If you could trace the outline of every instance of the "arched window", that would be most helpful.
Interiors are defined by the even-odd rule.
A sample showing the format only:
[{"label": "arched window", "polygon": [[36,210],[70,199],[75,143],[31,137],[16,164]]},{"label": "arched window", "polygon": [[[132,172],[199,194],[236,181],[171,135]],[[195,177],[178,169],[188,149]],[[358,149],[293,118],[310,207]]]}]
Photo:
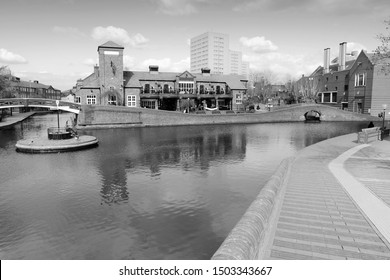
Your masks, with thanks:
[{"label": "arched window", "polygon": [[169,93],[169,85],[168,84],[164,84],[163,91],[165,93]]},{"label": "arched window", "polygon": [[204,85],[200,85],[200,94],[204,94]]},{"label": "arched window", "polygon": [[144,87],[144,93],[147,93],[145,94],[150,93],[150,84],[145,84]]}]

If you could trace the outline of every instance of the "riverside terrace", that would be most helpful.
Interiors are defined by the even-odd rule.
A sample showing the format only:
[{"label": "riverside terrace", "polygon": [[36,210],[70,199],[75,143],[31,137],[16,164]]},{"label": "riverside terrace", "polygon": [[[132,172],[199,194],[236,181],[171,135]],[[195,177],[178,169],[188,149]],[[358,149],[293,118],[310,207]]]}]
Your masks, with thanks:
[{"label": "riverside terrace", "polygon": [[390,175],[387,171],[390,166],[390,138],[383,141],[374,141],[369,144],[358,144],[354,133],[319,142],[300,151],[296,157],[287,159],[283,162],[221,246],[213,256],[214,260],[229,259],[368,259],[374,260],[390,258],[390,191],[388,187],[390,180]]}]

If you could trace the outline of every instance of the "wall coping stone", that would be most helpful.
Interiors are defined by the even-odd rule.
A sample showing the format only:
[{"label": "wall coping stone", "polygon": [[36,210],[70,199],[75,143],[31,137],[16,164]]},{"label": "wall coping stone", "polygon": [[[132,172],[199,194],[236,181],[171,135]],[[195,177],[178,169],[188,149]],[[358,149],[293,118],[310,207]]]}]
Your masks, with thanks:
[{"label": "wall coping stone", "polygon": [[212,257],[212,260],[242,260],[257,259],[260,251],[266,244],[265,240],[270,229],[270,222],[275,215],[277,207],[276,208],[277,201],[280,201],[286,181],[295,157],[291,157],[283,160],[278,167],[276,171],[261,190],[259,194],[249,207],[243,216],[219,248]]}]

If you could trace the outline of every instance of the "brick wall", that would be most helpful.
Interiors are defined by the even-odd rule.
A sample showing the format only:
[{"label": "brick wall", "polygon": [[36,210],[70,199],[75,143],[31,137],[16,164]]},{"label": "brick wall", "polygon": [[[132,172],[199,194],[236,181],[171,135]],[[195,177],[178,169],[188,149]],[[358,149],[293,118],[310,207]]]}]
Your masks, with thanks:
[{"label": "brick wall", "polygon": [[186,125],[215,124],[244,123],[279,122],[304,121],[304,114],[311,110],[316,110],[322,113],[321,119],[324,121],[367,121],[371,120],[375,121],[379,119],[368,115],[357,114],[323,105],[294,106],[267,113],[255,113],[227,114],[226,111],[221,111],[221,114],[213,114],[210,112],[201,115],[193,114],[184,114],[180,112],[164,111],[151,109],[133,108],[117,106],[90,106],[84,105],[79,117],[79,125],[100,125],[105,126],[128,125],[157,126]]}]

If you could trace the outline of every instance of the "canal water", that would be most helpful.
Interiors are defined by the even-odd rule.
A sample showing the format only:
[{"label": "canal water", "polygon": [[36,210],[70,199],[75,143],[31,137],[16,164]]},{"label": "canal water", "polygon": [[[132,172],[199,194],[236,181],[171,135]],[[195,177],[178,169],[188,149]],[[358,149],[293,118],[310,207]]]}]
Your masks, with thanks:
[{"label": "canal water", "polygon": [[[209,259],[218,248],[283,159],[293,155],[306,146],[328,138],[357,131],[368,124],[355,122],[342,122],[313,124],[293,123],[222,125],[87,130],[79,133],[96,136],[99,140],[98,148],[75,152],[52,154],[24,154],[15,152],[15,143],[21,138],[47,137],[46,128],[57,125],[57,115],[37,115],[9,129],[0,131],[0,259]],[[61,114],[60,121],[63,126],[71,114]]]}]

